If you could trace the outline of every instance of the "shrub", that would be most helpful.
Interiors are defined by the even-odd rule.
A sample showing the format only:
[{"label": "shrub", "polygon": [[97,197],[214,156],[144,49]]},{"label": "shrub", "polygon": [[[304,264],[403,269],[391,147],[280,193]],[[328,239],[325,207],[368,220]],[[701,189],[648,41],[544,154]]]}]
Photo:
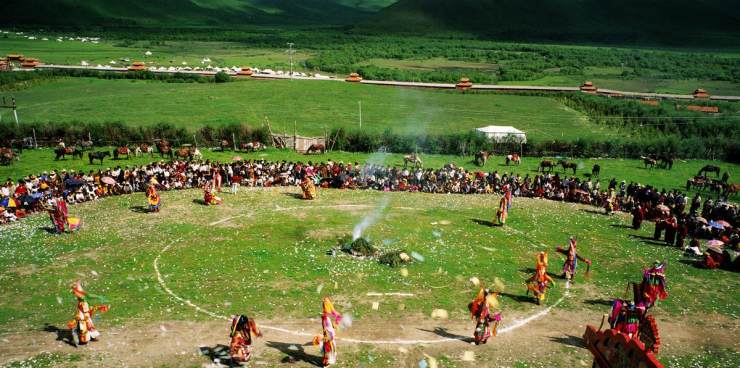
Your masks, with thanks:
[{"label": "shrub", "polygon": [[215,82],[218,83],[225,83],[230,81],[231,79],[230,75],[222,71],[216,73],[214,77]]}]

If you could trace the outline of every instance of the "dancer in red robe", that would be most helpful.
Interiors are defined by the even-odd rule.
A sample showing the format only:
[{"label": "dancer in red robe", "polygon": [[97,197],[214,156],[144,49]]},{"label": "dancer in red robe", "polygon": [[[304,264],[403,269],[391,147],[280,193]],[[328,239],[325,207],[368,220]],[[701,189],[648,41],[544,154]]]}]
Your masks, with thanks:
[{"label": "dancer in red robe", "polygon": [[261,337],[262,333],[258,328],[254,320],[244,315],[239,315],[233,317],[230,330],[230,354],[233,361],[238,363],[250,361],[251,356],[251,349],[254,337]]},{"label": "dancer in red robe", "polygon": [[[482,287],[476,297],[468,306],[471,316],[476,323],[474,334],[474,340],[476,345],[485,344],[491,336],[496,336],[497,332],[497,327],[501,319],[501,313],[493,313],[493,310],[498,303],[497,298],[498,294]],[[493,327],[490,326],[493,322]]]}]

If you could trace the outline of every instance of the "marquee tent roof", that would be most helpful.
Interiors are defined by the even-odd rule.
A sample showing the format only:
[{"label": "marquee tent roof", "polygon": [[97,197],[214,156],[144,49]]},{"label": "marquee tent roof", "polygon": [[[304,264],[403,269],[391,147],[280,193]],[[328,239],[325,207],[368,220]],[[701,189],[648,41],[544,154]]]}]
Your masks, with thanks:
[{"label": "marquee tent roof", "polygon": [[522,131],[511,126],[501,126],[489,125],[489,126],[478,128],[475,130],[485,135],[496,142],[500,142],[513,141],[519,143],[526,143],[526,133]]}]

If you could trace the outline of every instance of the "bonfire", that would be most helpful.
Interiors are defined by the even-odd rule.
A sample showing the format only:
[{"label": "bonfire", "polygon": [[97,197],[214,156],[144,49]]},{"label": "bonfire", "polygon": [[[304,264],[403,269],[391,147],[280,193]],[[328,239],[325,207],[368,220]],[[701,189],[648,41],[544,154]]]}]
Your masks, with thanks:
[{"label": "bonfire", "polygon": [[413,260],[412,259],[407,252],[398,250],[394,251],[390,251],[380,254],[379,252],[368,239],[361,237],[354,240],[349,235],[339,239],[339,244],[342,251],[355,257],[364,258],[372,258],[377,256],[379,263],[394,267],[409,263]]}]

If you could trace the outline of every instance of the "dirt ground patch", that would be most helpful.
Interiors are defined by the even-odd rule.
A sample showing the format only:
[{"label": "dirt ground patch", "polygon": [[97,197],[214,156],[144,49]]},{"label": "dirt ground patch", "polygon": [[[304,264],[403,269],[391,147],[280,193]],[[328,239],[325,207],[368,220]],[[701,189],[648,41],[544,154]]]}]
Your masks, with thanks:
[{"label": "dirt ground patch", "polygon": [[[437,321],[422,317],[400,320],[357,320],[348,330],[338,332],[340,338],[371,340],[428,340],[453,339],[448,342],[429,344],[360,344],[339,340],[338,345],[340,355],[371,354],[391,356],[396,366],[413,366],[425,354],[445,358],[460,366],[476,365],[461,360],[465,351],[472,351],[479,365],[483,361],[496,361],[495,366],[508,366],[518,361],[553,362],[553,366],[590,365],[590,354],[582,347],[581,336],[587,324],[598,325],[601,319],[600,313],[586,311],[574,312],[556,309],[546,317],[533,321],[525,326],[492,338],[487,345],[476,347],[468,342],[473,328],[470,320],[447,320]],[[43,351],[83,355],[83,360],[103,367],[188,366],[210,365],[215,357],[213,352],[228,346],[228,321],[167,321],[146,323],[136,322],[119,327],[107,328],[104,323],[100,324],[103,336],[101,341],[77,349],[65,342],[67,331],[47,326],[45,330],[0,336],[0,364],[32,357]],[[278,366],[291,359],[298,363],[285,366],[309,367],[320,358],[318,350],[309,344],[312,336],[320,332],[320,323],[318,319],[280,321],[257,321],[261,324],[279,327],[296,333],[289,333],[263,328],[264,336],[256,341],[254,365]],[[682,321],[657,317],[663,343],[659,357],[686,354],[706,346],[737,349],[736,336],[740,322],[721,316],[710,316],[700,321]],[[509,322],[526,316],[514,313],[504,315],[504,322]],[[526,346],[537,347],[532,349],[521,349]]]}]

